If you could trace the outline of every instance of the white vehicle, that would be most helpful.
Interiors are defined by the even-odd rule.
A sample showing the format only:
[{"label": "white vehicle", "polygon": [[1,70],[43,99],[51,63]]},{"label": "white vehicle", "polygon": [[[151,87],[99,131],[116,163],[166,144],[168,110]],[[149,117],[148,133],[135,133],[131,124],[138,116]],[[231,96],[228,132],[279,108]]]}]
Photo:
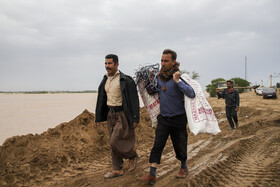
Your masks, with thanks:
[{"label": "white vehicle", "polygon": [[262,95],[262,93],[265,88],[263,87],[261,88],[257,88],[256,91],[257,96],[258,95]]}]

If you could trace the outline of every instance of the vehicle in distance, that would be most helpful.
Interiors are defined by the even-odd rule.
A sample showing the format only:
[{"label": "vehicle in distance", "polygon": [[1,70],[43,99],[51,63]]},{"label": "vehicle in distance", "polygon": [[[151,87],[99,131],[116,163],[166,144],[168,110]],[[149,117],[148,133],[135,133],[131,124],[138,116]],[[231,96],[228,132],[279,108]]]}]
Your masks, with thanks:
[{"label": "vehicle in distance", "polygon": [[262,96],[263,94],[263,99],[270,98],[278,99],[277,98],[277,94],[275,89],[273,88],[265,88],[264,90],[263,88]]},{"label": "vehicle in distance", "polygon": [[263,87],[260,88],[260,87],[256,89],[256,94],[258,95],[262,95],[263,91],[265,88]]}]

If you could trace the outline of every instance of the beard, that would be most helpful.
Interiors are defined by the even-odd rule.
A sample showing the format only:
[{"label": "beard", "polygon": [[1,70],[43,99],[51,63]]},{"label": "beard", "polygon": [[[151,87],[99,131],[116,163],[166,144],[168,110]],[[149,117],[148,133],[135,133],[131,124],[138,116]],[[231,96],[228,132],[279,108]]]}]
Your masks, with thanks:
[{"label": "beard", "polygon": [[161,67],[160,71],[166,72],[172,69],[173,65],[165,65]]},{"label": "beard", "polygon": [[173,74],[177,71],[179,71],[179,66],[180,66],[179,62],[176,62],[175,65],[162,66],[160,72],[159,71],[159,76],[162,81],[167,81],[173,78]]}]

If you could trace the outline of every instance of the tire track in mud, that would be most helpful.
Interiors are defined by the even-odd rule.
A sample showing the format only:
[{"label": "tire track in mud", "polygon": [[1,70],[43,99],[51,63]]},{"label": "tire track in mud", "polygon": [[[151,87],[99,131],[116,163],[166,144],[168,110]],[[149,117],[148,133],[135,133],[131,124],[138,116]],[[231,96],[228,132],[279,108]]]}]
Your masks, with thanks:
[{"label": "tire track in mud", "polygon": [[[108,172],[110,169],[110,163],[108,163],[101,168],[103,169],[98,169],[89,171],[89,168],[87,168],[87,174],[79,176],[75,176],[72,180],[64,181],[64,184],[58,184],[56,185],[67,186],[113,186],[118,184],[122,184],[119,186],[139,186],[146,185],[136,180],[136,179],[149,171],[150,166],[148,162],[149,154],[144,154],[140,159],[137,168],[135,172],[127,172],[127,161],[125,161],[124,166],[124,176],[119,178],[109,180],[103,179],[104,172],[104,168],[107,168]],[[175,171],[178,171],[180,167],[180,162],[176,159],[172,144],[170,139],[169,139],[165,148],[164,152],[162,156],[161,164],[159,166],[157,170],[157,180],[161,181],[163,178],[163,180]],[[193,144],[188,145],[188,151],[189,157],[194,157],[198,154],[200,149],[206,146],[210,143],[210,140],[200,140]],[[156,186],[160,185],[160,183],[155,185]],[[172,174],[171,176],[175,178]],[[51,186],[53,185],[48,185]]]},{"label": "tire track in mud", "polygon": [[[186,181],[176,183],[174,186],[184,184],[188,186],[265,186],[269,185],[276,186],[280,184],[279,178],[280,176],[280,155],[279,151],[280,141],[280,137],[279,122],[277,126],[273,126],[269,127],[263,131],[261,130],[253,135],[245,137],[240,137],[224,150],[216,153],[208,154],[208,159],[202,158],[198,161],[192,161],[190,162],[201,163],[201,166],[192,166],[191,172]],[[239,129],[246,131],[250,134],[245,127]],[[204,164],[200,162],[204,159]],[[204,167],[204,170],[200,169]]]},{"label": "tire track in mud", "polygon": [[[170,151],[166,154],[163,154],[161,159],[161,163],[162,163],[157,169],[157,179],[164,176],[172,171],[179,171],[180,165],[180,160],[179,162],[176,158],[175,150],[174,152],[171,141],[169,141],[169,144],[167,150]],[[210,142],[212,140],[199,140],[199,141],[193,144],[188,145],[188,152],[187,150],[188,159],[189,159],[196,156],[200,150],[207,146]],[[148,172],[149,168],[145,170]]]}]

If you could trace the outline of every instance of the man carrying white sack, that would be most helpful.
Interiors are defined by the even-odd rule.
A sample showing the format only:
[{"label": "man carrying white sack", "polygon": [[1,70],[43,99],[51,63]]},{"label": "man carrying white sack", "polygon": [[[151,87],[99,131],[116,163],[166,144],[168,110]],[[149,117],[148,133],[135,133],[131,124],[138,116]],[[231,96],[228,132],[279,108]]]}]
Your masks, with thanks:
[{"label": "man carrying white sack", "polygon": [[188,174],[188,168],[186,163],[187,157],[187,132],[186,128],[187,120],[186,112],[184,102],[184,95],[190,98],[195,98],[195,93],[192,87],[188,84],[180,80],[181,73],[179,71],[179,64],[180,63],[176,62],[177,55],[175,51],[169,49],[163,51],[161,62],[161,69],[157,77],[157,81],[159,90],[160,108],[160,113],[157,118],[158,124],[155,132],[155,136],[154,145],[151,151],[150,156],[149,163],[151,163],[150,172],[144,176],[138,179],[138,180],[152,184],[154,184],[156,180],[156,169],[158,164],[160,164],[161,156],[163,150],[165,146],[167,140],[170,135],[174,149],[176,154],[176,158],[181,161],[181,167],[178,174],[177,173],[176,178],[185,178]]}]

